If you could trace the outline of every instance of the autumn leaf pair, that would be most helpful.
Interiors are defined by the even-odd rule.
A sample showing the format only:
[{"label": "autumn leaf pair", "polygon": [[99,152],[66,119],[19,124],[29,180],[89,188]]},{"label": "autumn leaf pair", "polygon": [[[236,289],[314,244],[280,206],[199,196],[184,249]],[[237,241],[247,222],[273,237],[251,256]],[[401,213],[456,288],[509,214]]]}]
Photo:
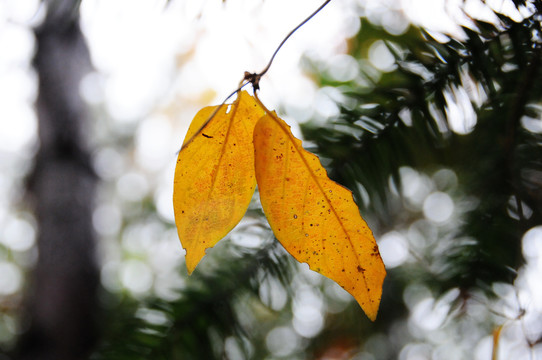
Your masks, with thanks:
[{"label": "autumn leaf pair", "polygon": [[310,268],[337,282],[354,297],[371,320],[375,320],[380,302],[383,281],[386,273],[372,232],[362,218],[349,190],[329,179],[318,158],[302,148],[301,141],[293,136],[289,126],[273,112],[269,111],[256,99],[243,90],[231,106],[216,106],[204,108],[197,113],[190,126],[178,158],[175,172],[173,201],[178,234],[186,254],[186,265],[190,275],[205,254],[206,249],[212,247],[235,227],[245,214],[257,185],[263,210],[277,239],[295,259],[308,264]]}]

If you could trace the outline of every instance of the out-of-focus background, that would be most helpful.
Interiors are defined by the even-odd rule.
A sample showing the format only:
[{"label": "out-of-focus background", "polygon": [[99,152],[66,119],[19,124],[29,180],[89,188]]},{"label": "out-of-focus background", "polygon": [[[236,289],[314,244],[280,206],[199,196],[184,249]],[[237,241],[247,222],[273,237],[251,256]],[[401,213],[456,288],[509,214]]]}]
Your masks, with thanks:
[{"label": "out-of-focus background", "polygon": [[388,272],[378,319],[372,324],[349,294],[332,282],[293,260],[275,240],[255,197],[242,223],[207,255],[189,278],[173,220],[172,187],[176,156],[191,119],[200,108],[219,103],[236,88],[245,71],[261,71],[284,36],[320,5],[321,1],[249,0],[123,0],[0,0],[0,359],[366,359],[542,359],[542,2],[535,0],[334,0],[287,41],[261,83],[260,97],[269,109],[276,109],[310,150],[318,154],[333,179],[350,188],[378,242]]}]

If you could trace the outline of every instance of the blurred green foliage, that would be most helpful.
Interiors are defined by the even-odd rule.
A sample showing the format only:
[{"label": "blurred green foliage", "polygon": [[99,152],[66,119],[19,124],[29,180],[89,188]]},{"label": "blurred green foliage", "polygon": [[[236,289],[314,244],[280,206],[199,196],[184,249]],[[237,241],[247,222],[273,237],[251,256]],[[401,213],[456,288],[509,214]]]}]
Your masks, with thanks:
[{"label": "blurred green foliage", "polygon": [[[425,173],[448,167],[459,177],[459,192],[475,201],[476,205],[463,215],[463,224],[451,234],[458,239],[444,256],[440,270],[435,273],[433,285],[441,292],[456,287],[466,291],[472,288],[490,289],[491,284],[498,281],[512,282],[523,260],[521,253],[521,238],[525,231],[541,222],[540,192],[535,189],[542,176],[540,134],[525,128],[523,121],[528,118],[539,119],[542,86],[540,68],[539,22],[532,17],[518,23],[501,15],[501,26],[475,21],[478,31],[465,28],[466,40],[440,43],[422,30],[414,28],[399,36],[392,36],[365,21],[352,48],[352,55],[364,59],[369,44],[383,39],[396,60],[395,70],[385,73],[375,82],[371,77],[371,69],[360,68],[361,77],[346,83],[335,83],[324,78],[321,85],[339,87],[344,98],[340,104],[340,115],[328,125],[319,127],[308,124],[303,127],[305,138],[316,143],[317,153],[328,159],[332,177],[352,189],[360,204],[364,203],[360,188],[367,194],[366,209],[378,217],[378,223],[385,227],[397,226],[397,218],[405,209],[392,200],[389,178],[397,189],[401,188],[400,167],[408,166]],[[471,106],[474,112],[475,126],[455,132],[452,121],[467,121],[464,108]],[[454,106],[463,107],[454,120],[451,115]],[[460,88],[469,97],[467,104],[461,96]]]}]

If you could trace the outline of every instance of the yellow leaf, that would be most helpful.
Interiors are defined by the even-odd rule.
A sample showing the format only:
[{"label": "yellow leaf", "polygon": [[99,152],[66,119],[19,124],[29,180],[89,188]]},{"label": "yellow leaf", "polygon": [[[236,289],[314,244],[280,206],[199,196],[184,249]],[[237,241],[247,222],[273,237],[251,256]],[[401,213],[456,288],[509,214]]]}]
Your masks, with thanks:
[{"label": "yellow leaf", "polygon": [[350,191],[329,179],[318,158],[302,148],[301,141],[293,136],[288,125],[274,114],[270,113],[259,120],[254,130],[255,168],[262,206],[276,237],[291,255],[301,262],[305,262],[314,270],[334,280],[354,297],[371,320],[375,321],[378,310],[382,291],[382,285],[386,272],[375,241],[371,231],[361,216]]},{"label": "yellow leaf", "polygon": [[[178,157],[175,171],[173,201],[176,225],[182,245],[186,250],[186,265],[190,275],[205,254],[206,249],[213,246],[238,224],[245,213],[255,189],[254,158],[252,141],[254,125],[264,112],[249,94],[243,90],[228,111],[228,106],[220,106],[206,107],[197,113],[191,124]],[[209,118],[217,111],[210,121]]]},{"label": "yellow leaf", "polygon": [[492,360],[498,360],[498,351],[500,338],[502,330],[504,326],[505,325],[499,325],[498,327],[494,329],[493,334],[493,343],[492,356]]}]

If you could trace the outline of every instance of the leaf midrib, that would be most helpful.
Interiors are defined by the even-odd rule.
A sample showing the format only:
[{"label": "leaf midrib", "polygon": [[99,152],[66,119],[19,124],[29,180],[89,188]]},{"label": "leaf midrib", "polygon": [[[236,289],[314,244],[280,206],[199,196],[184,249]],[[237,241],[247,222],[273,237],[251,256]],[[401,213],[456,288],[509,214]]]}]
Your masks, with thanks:
[{"label": "leaf midrib", "polygon": [[[306,150],[301,146],[294,140],[297,140],[289,130],[287,129],[285,124],[273,113],[266,110],[267,113],[286,135],[295,148],[303,162],[314,182],[317,184],[318,188],[329,206],[340,225],[343,231],[347,238],[353,252],[359,264],[363,264],[362,263],[350,236],[340,217],[325,192],[317,177],[312,170],[310,166],[303,153]],[[367,289],[369,289],[364,271],[361,274],[364,281],[365,287]]]}]

